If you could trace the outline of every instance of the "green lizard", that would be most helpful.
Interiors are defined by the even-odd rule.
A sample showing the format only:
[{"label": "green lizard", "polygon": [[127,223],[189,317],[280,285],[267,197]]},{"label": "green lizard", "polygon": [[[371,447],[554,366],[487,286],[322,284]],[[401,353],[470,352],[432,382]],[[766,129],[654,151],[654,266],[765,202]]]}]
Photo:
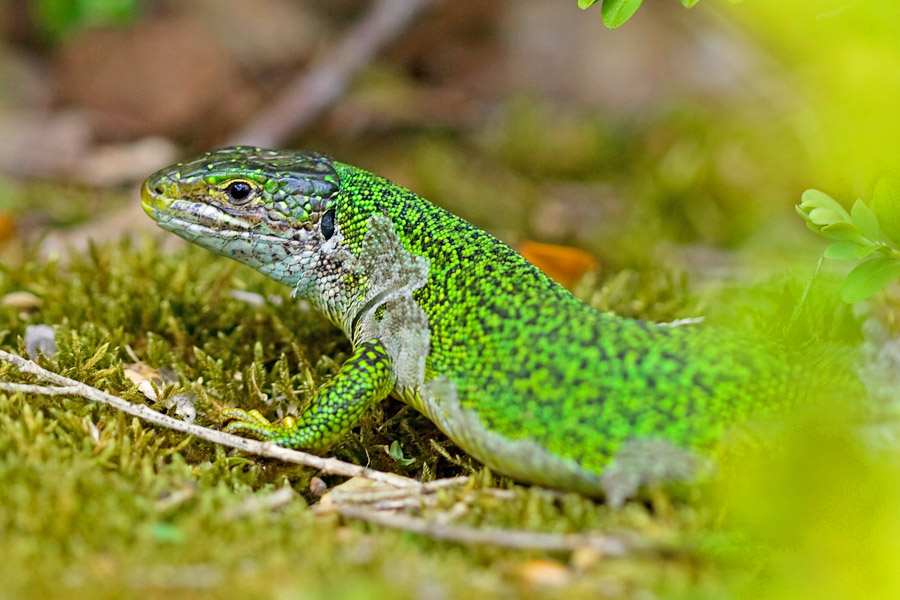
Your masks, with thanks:
[{"label": "green lizard", "polygon": [[296,421],[287,417],[281,426],[272,424],[258,412],[226,408],[227,429],[286,446],[322,451],[348,432],[368,407],[392,394],[425,414],[462,449],[497,471],[523,481],[600,495],[618,504],[650,478],[690,478],[696,450],[710,448],[729,424],[786,404],[793,371],[780,355],[703,324],[665,325],[617,317],[592,309],[499,240],[409,191],[375,175],[317,153],[233,146],[163,169],[148,178],[142,188],[142,206],[159,226],[203,247],[246,264],[293,289],[293,296],[309,300],[352,340],[355,352]]}]

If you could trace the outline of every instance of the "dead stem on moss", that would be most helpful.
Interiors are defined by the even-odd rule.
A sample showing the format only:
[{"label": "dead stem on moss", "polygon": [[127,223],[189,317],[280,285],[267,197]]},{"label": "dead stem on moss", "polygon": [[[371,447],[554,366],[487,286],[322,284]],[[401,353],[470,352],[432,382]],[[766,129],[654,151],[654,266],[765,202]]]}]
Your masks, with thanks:
[{"label": "dead stem on moss", "polygon": [[608,556],[622,556],[629,552],[629,546],[622,538],[606,535],[539,532],[490,527],[481,527],[447,524],[400,512],[390,512],[375,510],[355,505],[335,503],[334,510],[343,516],[365,521],[384,527],[417,533],[436,539],[474,545],[487,545],[518,549],[535,549],[564,552],[585,548],[591,549]]},{"label": "dead stem on moss", "polygon": [[284,448],[268,442],[255,441],[182,421],[155,411],[143,405],[133,404],[113,395],[44,369],[33,362],[17,355],[0,350],[0,361],[7,362],[51,385],[47,386],[22,384],[0,381],[0,391],[50,396],[67,395],[75,396],[107,405],[154,424],[185,433],[213,443],[241,450],[256,455],[263,456],[318,469],[324,473],[348,477],[361,477],[403,488],[417,488],[424,485],[413,479],[352,464],[333,458],[324,458],[298,451]]}]

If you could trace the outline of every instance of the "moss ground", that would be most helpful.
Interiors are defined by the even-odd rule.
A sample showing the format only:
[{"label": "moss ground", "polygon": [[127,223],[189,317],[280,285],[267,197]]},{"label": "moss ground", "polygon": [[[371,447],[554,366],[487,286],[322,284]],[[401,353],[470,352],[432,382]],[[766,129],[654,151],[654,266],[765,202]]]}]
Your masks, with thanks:
[{"label": "moss ground", "polygon": [[[492,597],[516,593],[534,597],[590,591],[615,597],[640,597],[641,590],[716,589],[717,576],[698,547],[707,518],[704,510],[662,495],[616,512],[580,496],[550,494],[497,478],[460,454],[427,420],[393,400],[380,405],[334,452],[339,458],[422,479],[473,473],[476,489],[488,486],[511,488],[512,498],[478,497],[458,520],[463,523],[564,532],[591,529],[634,536],[651,549],[620,558],[468,547],[312,513],[311,469],[244,456],[152,426],[84,400],[0,394],[0,581],[0,597],[224,597],[360,598],[384,596],[417,598]],[[63,263],[36,259],[33,249],[10,248],[0,272],[0,297],[25,290],[40,301],[0,308],[0,346],[22,353],[25,326],[45,323],[56,327],[57,354],[39,360],[48,368],[136,402],[148,402],[123,373],[138,358],[169,379],[156,409],[174,413],[165,400],[180,392],[194,395],[200,424],[215,425],[216,405],[294,409],[336,370],[350,348],[339,332],[312,311],[295,308],[287,290],[251,271],[189,247],[164,255],[153,238],[134,245],[126,242],[96,247]],[[288,505],[231,518],[229,510],[281,488],[288,485],[299,493]],[[395,440],[412,463],[395,460],[384,449]],[[2,379],[25,380],[6,364],[0,368]],[[235,297],[235,290],[257,294],[261,305]],[[450,491],[439,505],[450,507],[456,500]],[[323,477],[331,485],[341,479]]]}]

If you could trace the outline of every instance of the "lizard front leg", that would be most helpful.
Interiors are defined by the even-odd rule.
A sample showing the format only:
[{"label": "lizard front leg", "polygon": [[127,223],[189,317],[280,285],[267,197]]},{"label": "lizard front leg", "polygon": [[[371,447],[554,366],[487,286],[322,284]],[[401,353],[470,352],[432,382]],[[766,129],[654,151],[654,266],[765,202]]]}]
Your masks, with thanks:
[{"label": "lizard front leg", "polygon": [[285,418],[283,426],[273,425],[256,410],[247,411],[230,407],[222,411],[222,416],[230,421],[224,429],[230,433],[239,433],[287,447],[321,451],[330,447],[358,423],[362,414],[374,403],[383,399],[390,393],[395,379],[389,354],[378,340],[372,339],[359,345],[335,378],[322,388],[314,401],[298,419]]}]

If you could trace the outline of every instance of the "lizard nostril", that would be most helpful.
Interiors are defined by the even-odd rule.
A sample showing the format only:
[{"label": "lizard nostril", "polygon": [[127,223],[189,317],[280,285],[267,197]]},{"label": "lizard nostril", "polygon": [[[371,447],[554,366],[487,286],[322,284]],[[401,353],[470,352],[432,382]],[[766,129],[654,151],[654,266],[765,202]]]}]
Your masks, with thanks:
[{"label": "lizard nostril", "polygon": [[160,183],[153,187],[154,192],[159,195],[163,195],[165,192],[165,187]]}]

